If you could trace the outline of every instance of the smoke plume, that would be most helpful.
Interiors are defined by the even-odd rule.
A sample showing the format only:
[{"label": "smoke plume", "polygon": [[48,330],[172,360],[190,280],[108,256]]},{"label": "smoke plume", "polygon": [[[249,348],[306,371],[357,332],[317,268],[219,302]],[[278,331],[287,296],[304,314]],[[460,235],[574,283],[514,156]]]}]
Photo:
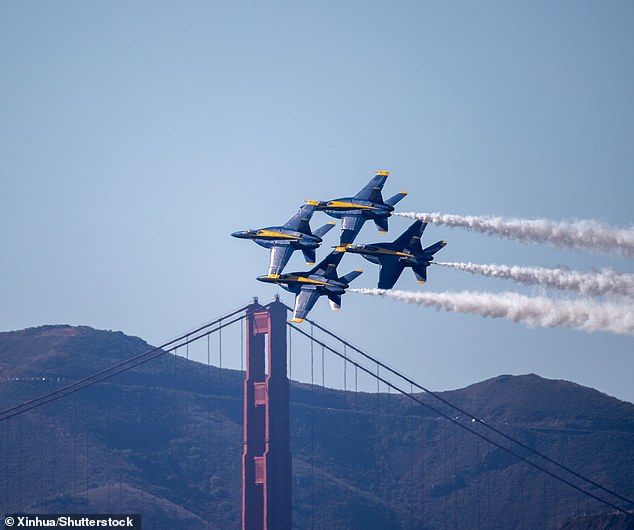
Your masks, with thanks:
[{"label": "smoke plume", "polygon": [[479,275],[498,278],[512,279],[519,283],[540,285],[565,290],[576,291],[585,295],[594,296],[611,295],[634,296],[634,273],[620,273],[612,269],[604,269],[586,272],[564,268],[552,268],[513,266],[490,264],[481,264],[454,262],[434,262],[438,265]]},{"label": "smoke plume", "polygon": [[397,290],[367,289],[353,289],[348,292],[385,297],[409,303],[434,307],[439,310],[467,313],[494,318],[506,318],[515,322],[521,322],[531,327],[554,327],[563,326],[589,332],[604,331],[613,333],[630,335],[634,334],[634,306],[621,305],[613,303],[602,303],[590,300],[555,300],[543,297],[529,297],[512,292],[496,293],[472,292],[412,292]]},{"label": "smoke plume", "polygon": [[451,227],[460,227],[472,229],[480,232],[505,238],[534,243],[548,243],[559,247],[580,250],[587,250],[612,254],[628,258],[634,257],[634,229],[620,229],[608,226],[593,220],[561,221],[556,221],[545,219],[527,219],[484,216],[463,216],[450,214],[409,212],[393,214]]}]

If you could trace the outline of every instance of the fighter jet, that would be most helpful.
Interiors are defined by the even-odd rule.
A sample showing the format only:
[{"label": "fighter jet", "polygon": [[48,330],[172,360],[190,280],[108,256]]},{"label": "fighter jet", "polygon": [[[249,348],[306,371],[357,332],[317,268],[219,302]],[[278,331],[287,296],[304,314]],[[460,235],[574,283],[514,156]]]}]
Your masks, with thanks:
[{"label": "fighter jet", "polygon": [[282,226],[277,226],[233,232],[232,237],[244,239],[251,239],[259,245],[271,249],[268,275],[272,277],[279,276],[295,250],[301,250],[308,265],[312,265],[316,262],[315,250],[322,242],[322,238],[336,223],[330,222],[311,233],[309,222],[317,206],[313,205],[304,205],[289,221]]},{"label": "fighter jet", "polygon": [[433,255],[448,243],[443,240],[423,249],[421,243],[421,237],[427,225],[418,219],[400,236],[392,242],[350,245],[337,247],[337,250],[359,254],[369,261],[380,265],[378,288],[383,289],[391,289],[397,281],[405,267],[411,267],[419,283],[425,283],[427,279],[427,268],[433,260]]},{"label": "fighter jet", "polygon": [[293,317],[290,322],[303,322],[307,315],[313,307],[320,296],[324,295],[328,297],[332,310],[338,310],[341,306],[341,295],[345,293],[351,281],[361,274],[362,270],[355,270],[339,278],[336,269],[345,253],[335,250],[316,266],[307,272],[294,272],[278,275],[268,275],[257,277],[259,281],[278,284],[286,290],[296,294]]},{"label": "fighter jet", "polygon": [[328,201],[304,201],[309,204],[316,206],[318,210],[323,211],[331,217],[342,219],[342,229],[340,237],[340,245],[346,245],[352,243],[358,234],[366,220],[372,219],[381,233],[388,232],[388,218],[394,210],[394,205],[406,196],[408,192],[401,192],[383,202],[381,191],[390,172],[384,171],[377,171],[376,176],[371,179],[368,184],[353,197],[347,197],[335,199]]}]

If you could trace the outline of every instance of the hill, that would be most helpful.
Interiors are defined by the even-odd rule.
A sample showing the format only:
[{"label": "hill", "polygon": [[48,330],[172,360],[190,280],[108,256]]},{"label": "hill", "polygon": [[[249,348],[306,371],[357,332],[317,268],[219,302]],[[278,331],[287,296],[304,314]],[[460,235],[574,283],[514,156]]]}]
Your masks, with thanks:
[{"label": "hill", "polygon": [[[143,513],[144,528],[226,529],[240,527],[243,374],[165,354],[152,362],[77,393],[0,423],[0,502],[6,513],[18,511],[47,512]],[[631,524],[625,518],[606,513],[606,507],[531,467],[461,427],[468,427],[488,437],[487,427],[440,405],[428,394],[415,397],[450,414],[459,426],[403,395],[346,392],[298,383],[291,383],[291,448],[293,453],[294,523],[296,528],[398,529],[413,528],[605,528]],[[634,406],[577,384],[527,376],[503,376],[439,395],[520,441],[625,496],[634,498]],[[48,326],[0,334],[0,401],[5,409],[150,349],[142,339],[86,327]],[[524,457],[534,459],[525,449],[513,449]],[[498,445],[509,446],[508,441],[497,437]],[[602,494],[591,485],[592,494]],[[551,472],[552,464],[542,463]]]}]

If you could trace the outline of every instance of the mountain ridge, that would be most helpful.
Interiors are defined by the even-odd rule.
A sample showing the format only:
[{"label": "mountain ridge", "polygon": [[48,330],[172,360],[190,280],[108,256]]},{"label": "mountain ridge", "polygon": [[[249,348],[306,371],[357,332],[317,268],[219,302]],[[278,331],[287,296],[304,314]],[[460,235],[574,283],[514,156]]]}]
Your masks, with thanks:
[{"label": "mountain ridge", "polygon": [[[25,416],[21,428],[30,424],[36,436],[24,441],[6,425],[6,470],[19,470],[12,457],[31,448],[35,464],[22,464],[19,490],[32,500],[27,507],[81,506],[114,508],[105,501],[113,487],[131,493],[117,509],[131,508],[139,504],[139,491],[152,498],[159,511],[175,513],[193,527],[232,528],[239,522],[242,392],[243,372],[209,366],[166,354],[152,362],[152,367],[134,369],[69,400],[48,405]],[[569,523],[580,512],[575,495],[558,491],[558,486],[518,463],[498,448],[488,446],[402,395],[357,394],[291,382],[291,422],[294,475],[294,519],[299,529],[311,525],[317,512],[327,528],[443,528],[490,517],[500,527],[558,527]],[[634,479],[634,405],[574,383],[529,374],[517,376],[504,375],[439,395],[516,438],[632,498]],[[0,395],[3,403],[13,404],[61,384],[55,378],[72,381],[153,348],[143,340],[120,333],[80,326],[54,325],[0,333]],[[37,473],[50,468],[61,473],[54,491]],[[541,498],[542,511],[509,513],[507,507],[531,505]],[[7,485],[0,487],[0,499],[6,499],[7,511],[14,511],[16,501]],[[448,509],[457,502],[464,506],[458,515]],[[604,507],[587,502],[591,512],[605,511]],[[44,455],[49,444],[53,456],[38,458],[38,452]],[[227,447],[208,447],[211,438]],[[430,404],[431,396],[422,394],[416,397]],[[43,484],[40,491],[24,483]],[[479,498],[488,487],[486,502]],[[52,380],[37,381],[42,374]]]}]

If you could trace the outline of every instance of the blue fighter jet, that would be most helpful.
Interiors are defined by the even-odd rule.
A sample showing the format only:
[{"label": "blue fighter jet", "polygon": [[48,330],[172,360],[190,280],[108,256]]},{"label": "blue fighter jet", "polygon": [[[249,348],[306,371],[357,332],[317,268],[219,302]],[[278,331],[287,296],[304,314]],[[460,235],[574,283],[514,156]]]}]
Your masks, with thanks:
[{"label": "blue fighter jet", "polygon": [[352,243],[358,234],[366,220],[373,220],[381,234],[388,231],[388,218],[394,210],[394,205],[406,196],[408,192],[401,192],[383,202],[381,191],[390,172],[384,171],[377,171],[376,176],[371,179],[368,184],[353,197],[347,197],[335,199],[328,201],[304,201],[311,205],[316,206],[318,210],[323,211],[331,217],[342,219],[342,229],[340,239],[340,245],[346,245]]},{"label": "blue fighter jet", "polygon": [[425,283],[427,279],[427,268],[433,260],[433,255],[448,243],[443,240],[423,249],[421,243],[421,238],[427,224],[417,220],[400,236],[392,242],[350,245],[337,247],[337,250],[359,254],[369,261],[380,265],[378,288],[383,289],[391,289],[397,281],[405,267],[411,267],[419,283]]},{"label": "blue fighter jet", "polygon": [[308,265],[312,265],[316,262],[315,250],[322,242],[322,238],[336,223],[330,222],[312,232],[308,223],[317,207],[313,205],[304,205],[289,221],[282,226],[277,226],[233,232],[232,237],[244,239],[251,239],[259,245],[271,249],[268,276],[273,277],[278,277],[290,259],[294,251],[301,250]]},{"label": "blue fighter jet", "polygon": [[268,275],[257,277],[259,281],[278,284],[286,290],[295,294],[295,304],[292,322],[303,322],[307,315],[316,303],[320,296],[324,295],[328,297],[333,311],[341,308],[341,297],[349,286],[350,282],[361,274],[362,270],[355,270],[339,278],[336,269],[345,253],[335,250],[311,270],[304,272],[294,272],[277,275]]}]

